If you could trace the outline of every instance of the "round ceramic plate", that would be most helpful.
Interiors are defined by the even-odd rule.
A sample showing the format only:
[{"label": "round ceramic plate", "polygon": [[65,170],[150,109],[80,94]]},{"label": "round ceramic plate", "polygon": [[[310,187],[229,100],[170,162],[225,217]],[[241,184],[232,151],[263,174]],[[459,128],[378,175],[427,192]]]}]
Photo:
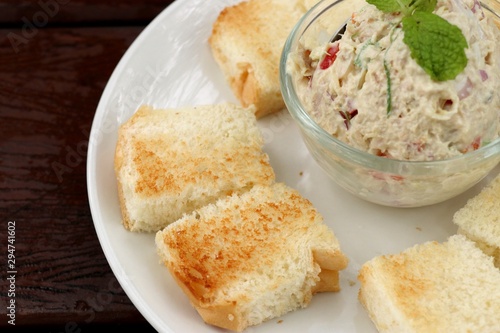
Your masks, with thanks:
[{"label": "round ceramic plate", "polygon": [[[89,144],[87,177],[90,205],[96,230],[105,255],[119,282],[133,303],[154,328],[161,332],[189,333],[222,332],[204,323],[167,271],[159,262],[154,243],[154,234],[139,234],[126,231],[122,225],[113,164],[118,127],[130,117],[141,104],[147,104],[160,108],[173,108],[191,105],[212,104],[225,101],[236,102],[211,54],[207,40],[216,17],[224,7],[234,4],[239,0],[177,0],[164,10],[141,34],[126,53],[111,77],[96,111]],[[499,167],[487,178],[463,195],[438,205],[413,209],[389,208],[365,202],[349,194],[332,182],[312,159],[288,113],[283,111],[258,121],[265,140],[265,150],[269,155],[278,180],[298,190],[314,204],[338,238],[342,248],[350,260],[348,268],[341,272],[341,291],[337,293],[324,293],[316,295],[308,307],[245,330],[254,333],[355,332],[371,333],[377,331],[357,299],[359,287],[357,272],[362,264],[375,256],[399,252],[415,244],[433,240],[443,241],[456,232],[451,216],[498,173]]]}]

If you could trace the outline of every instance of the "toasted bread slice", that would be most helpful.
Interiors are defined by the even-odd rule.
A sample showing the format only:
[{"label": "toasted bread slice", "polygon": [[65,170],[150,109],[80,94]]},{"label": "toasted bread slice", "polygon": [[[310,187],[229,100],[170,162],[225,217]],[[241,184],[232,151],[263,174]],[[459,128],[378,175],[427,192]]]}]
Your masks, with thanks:
[{"label": "toasted bread slice", "polygon": [[469,200],[466,205],[454,214],[453,219],[454,223],[458,226],[458,233],[465,235],[476,242],[479,247],[486,253],[494,257],[496,266],[500,269],[500,174],[477,195]]},{"label": "toasted bread slice", "polygon": [[314,293],[324,291],[339,291],[339,271],[346,267],[348,260],[341,250],[338,241],[311,203],[294,190],[281,183],[276,183],[271,186],[257,185],[242,195],[235,195],[219,200],[216,204],[208,205],[184,217],[157,233],[156,243],[159,256],[205,322],[223,328],[238,331],[308,305]]},{"label": "toasted bread slice", "polygon": [[156,109],[146,106],[141,107],[120,129],[115,155],[115,169],[118,185],[118,190],[124,225],[128,230],[154,232],[163,228],[183,215],[225,196],[246,191],[256,184],[270,184],[274,182],[274,172],[269,163],[269,158],[262,150],[263,142],[253,111],[233,104],[220,104],[178,109]]},{"label": "toasted bread slice", "polygon": [[279,65],[282,49],[286,40],[294,25],[305,12],[310,7],[317,1],[291,0],[249,0],[226,8],[221,12],[214,24],[209,41],[213,55],[221,69],[235,96],[245,108],[254,104],[257,118],[282,110],[285,106],[280,92],[279,77]]},{"label": "toasted bread slice", "polygon": [[429,242],[412,247],[399,254],[376,257],[364,264],[360,270],[359,277],[361,284],[359,299],[366,309],[379,332],[409,333],[444,332],[500,332],[500,271],[493,264],[493,259],[485,254],[463,235],[453,235],[445,243]]}]

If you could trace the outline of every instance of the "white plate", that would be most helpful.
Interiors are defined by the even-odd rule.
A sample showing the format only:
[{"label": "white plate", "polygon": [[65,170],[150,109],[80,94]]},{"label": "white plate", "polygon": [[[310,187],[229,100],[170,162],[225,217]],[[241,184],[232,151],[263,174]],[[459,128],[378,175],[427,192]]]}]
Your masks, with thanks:
[{"label": "white plate", "polygon": [[[212,56],[207,41],[213,21],[224,7],[240,0],[177,0],[168,7],[148,26],[127,51],[115,70],[104,92],[96,112],[89,143],[87,176],[90,205],[96,230],[105,255],[120,284],[134,304],[155,329],[161,332],[220,332],[221,330],[204,324],[167,271],[160,263],[155,250],[153,234],[137,234],[126,231],[122,226],[113,165],[113,159],[118,126],[129,118],[140,104],[147,103],[156,107],[178,107],[187,105],[210,104],[226,101],[236,102]],[[438,205],[414,209],[398,209],[379,206],[362,201],[347,193],[332,182],[311,158],[287,112],[285,111],[258,121],[266,141],[265,150],[269,155],[278,179],[298,190],[314,204],[323,215],[327,224],[333,229],[350,261],[348,268],[341,272],[341,292],[317,294],[308,308],[293,312],[255,327],[248,328],[246,332],[302,333],[307,332],[377,332],[357,299],[359,284],[356,277],[359,268],[366,261],[378,255],[398,252],[414,244],[432,240],[443,241],[457,231],[452,221],[452,215],[499,171],[498,167],[486,179],[463,195]]]}]

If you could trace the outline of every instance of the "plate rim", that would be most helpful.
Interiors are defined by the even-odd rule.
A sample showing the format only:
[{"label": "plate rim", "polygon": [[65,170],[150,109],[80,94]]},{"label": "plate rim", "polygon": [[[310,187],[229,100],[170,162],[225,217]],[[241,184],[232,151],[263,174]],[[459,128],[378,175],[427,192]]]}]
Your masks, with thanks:
[{"label": "plate rim", "polygon": [[[87,194],[93,225],[105,257],[114,275],[123,290],[134,306],[155,330],[170,333],[175,333],[170,327],[164,328],[161,321],[153,312],[145,310],[149,307],[143,300],[135,286],[127,282],[123,274],[120,274],[120,263],[111,244],[108,236],[103,224],[98,222],[102,220],[101,211],[101,207],[98,197],[96,182],[96,156],[97,149],[95,145],[90,144],[87,152],[86,175],[86,180]],[[118,62],[108,80],[97,105],[92,122],[89,141],[96,136],[105,114],[105,107],[110,101],[111,95],[119,76],[123,71],[136,50],[142,43],[166,17],[180,7],[193,0],[176,0],[167,5],[138,35],[126,50]]]}]

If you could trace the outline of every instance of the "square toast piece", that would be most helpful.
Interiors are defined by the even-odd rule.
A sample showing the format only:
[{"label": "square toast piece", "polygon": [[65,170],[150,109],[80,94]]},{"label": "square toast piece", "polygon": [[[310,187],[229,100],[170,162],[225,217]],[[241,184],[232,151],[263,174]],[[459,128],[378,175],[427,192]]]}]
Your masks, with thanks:
[{"label": "square toast piece", "polygon": [[213,55],[224,75],[235,96],[245,108],[254,104],[257,118],[282,110],[285,106],[281,93],[279,81],[279,65],[282,50],[286,40],[294,25],[306,11],[310,7],[317,1],[305,0],[249,0],[224,8],[214,23],[209,42]]},{"label": "square toast piece", "polygon": [[500,269],[500,173],[476,196],[468,200],[465,206],[456,212],[453,217],[453,221],[458,227],[458,233],[466,236],[477,243],[482,250],[495,258],[495,265]]},{"label": "square toast piece", "polygon": [[500,332],[500,270],[494,266],[492,257],[485,254],[471,241],[462,235],[453,235],[445,243],[431,242],[416,245],[398,254],[375,257],[362,266],[359,273],[359,279],[361,283],[359,298],[380,333],[392,332],[396,333],[457,332]]},{"label": "square toast piece", "polygon": [[216,105],[209,105],[176,109],[156,109],[146,106],[141,107],[129,120],[120,127],[115,156],[115,172],[117,179],[120,204],[124,226],[131,231],[155,232],[194,210],[225,196],[235,193],[243,193],[257,184],[269,185],[274,182],[275,176],[267,155],[262,151],[263,139],[256,123],[256,119],[252,109],[246,109],[234,104],[225,103]]},{"label": "square toast piece", "polygon": [[244,194],[227,197],[185,216],[156,234],[157,251],[161,259],[200,315],[206,323],[235,331],[241,331],[249,326],[255,325],[308,305],[314,293],[339,290],[339,271],[347,267],[348,259],[341,250],[337,239],[312,204],[295,190],[281,183],[276,183],[270,186],[257,185]]}]

